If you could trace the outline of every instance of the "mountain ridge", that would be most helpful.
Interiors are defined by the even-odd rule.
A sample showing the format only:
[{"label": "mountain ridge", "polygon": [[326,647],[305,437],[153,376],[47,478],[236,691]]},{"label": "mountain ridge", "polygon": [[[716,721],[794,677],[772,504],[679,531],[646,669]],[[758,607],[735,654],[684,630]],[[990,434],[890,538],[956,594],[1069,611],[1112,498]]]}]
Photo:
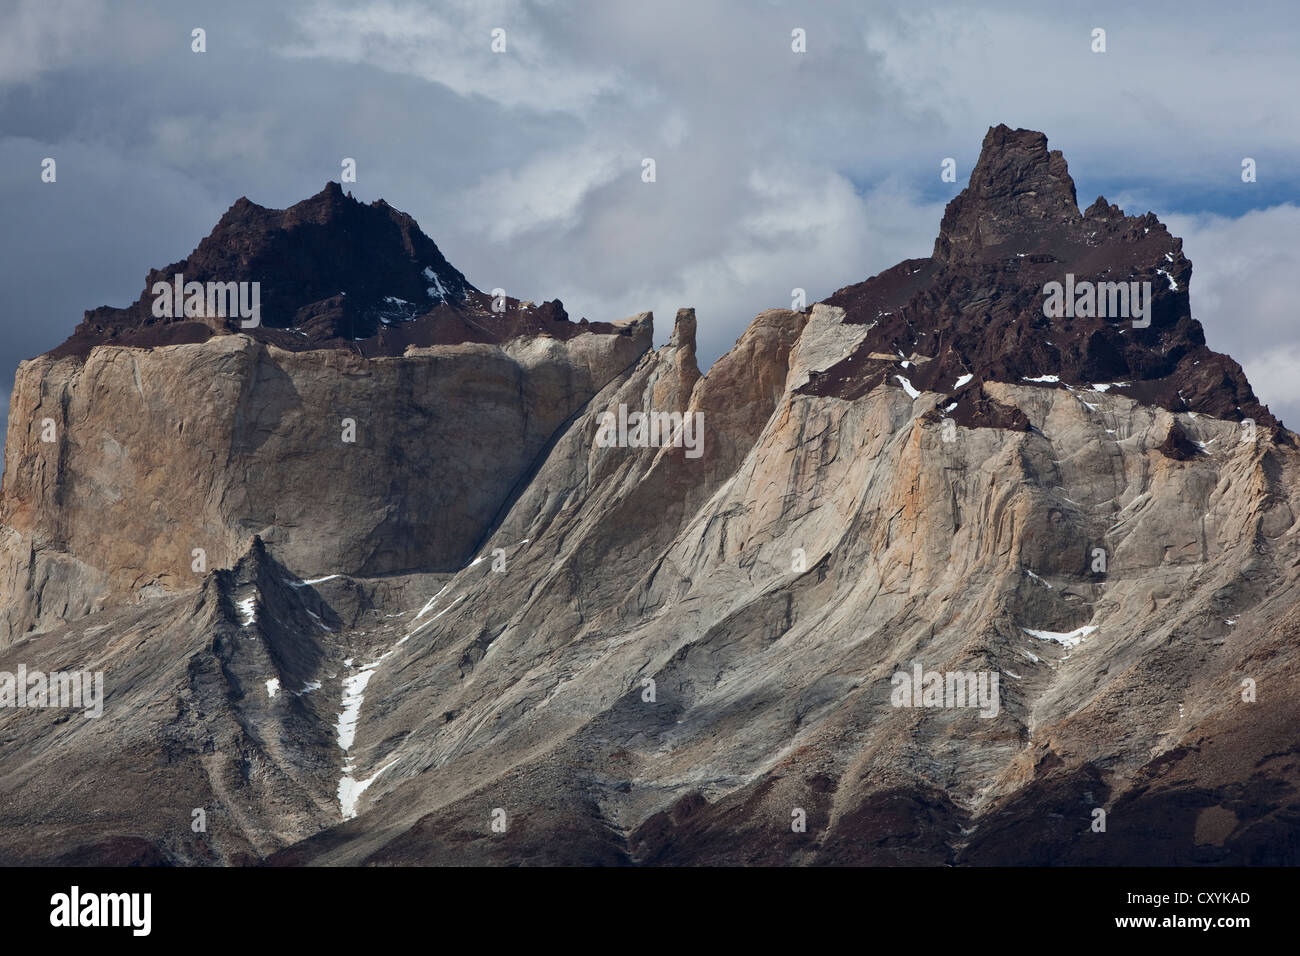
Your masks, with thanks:
[{"label": "mountain ridge", "polygon": [[[979,393],[983,381],[1032,381],[1090,391],[1096,383],[1163,408],[1254,422],[1284,442],[1290,434],[1257,399],[1238,362],[1206,347],[1203,328],[1190,314],[1191,263],[1154,213],[1130,217],[1101,197],[1080,214],[1066,160],[1059,151],[1049,151],[1043,133],[999,126],[989,129],[968,186],[947,205],[931,259],[905,261],[865,281],[842,288],[823,302],[844,309],[846,324],[871,326],[853,352],[806,387],[810,393],[854,398],[899,374],[898,360],[916,356],[906,377],[912,386],[953,395],[952,418],[966,426],[1024,427],[1014,417],[991,408]],[[1046,283],[1065,281],[1067,273],[1081,282],[1151,282],[1149,328],[1108,317],[1048,318],[1043,311]]]},{"label": "mountain ridge", "polygon": [[[45,354],[84,357],[96,344],[145,347],[202,342],[215,335],[240,333],[292,352],[318,348],[344,348],[372,356],[401,355],[406,348],[465,342],[502,342],[529,333],[568,339],[588,329],[600,333],[617,332],[611,323],[572,322],[558,299],[538,304],[480,292],[452,265],[412,218],[381,199],[367,205],[344,194],[339,184],[331,181],[317,194],[282,210],[265,208],[241,196],[187,258],[148,273],[143,293],[125,308],[103,306],[88,311],[68,340]],[[188,282],[258,282],[261,288],[261,325],[246,328],[238,317],[211,315],[161,317],[154,315],[154,283],[172,283],[178,273]]]},{"label": "mountain ridge", "polygon": [[[1128,217],[1101,201],[1079,212],[1065,163],[1040,134],[994,127],[966,199],[953,200],[931,259],[909,261],[801,311],[766,309],[706,373],[696,363],[696,314],[680,310],[668,343],[653,349],[649,314],[599,330],[434,344],[383,356],[330,346],[292,351],[238,330],[154,349],[108,344],[22,363],[15,386],[0,507],[0,672],[81,666],[105,673],[103,719],[0,707],[0,861],[30,863],[237,865],[1200,865],[1300,863],[1300,658],[1300,449],[1252,403],[1239,367],[1205,349],[1186,303],[1191,264],[1154,218]],[[1066,272],[1147,281],[1164,265],[1178,287],[1158,291],[1147,328],[1096,317],[1048,318],[1044,286]],[[693,418],[703,444],[597,441],[603,423],[635,411]],[[916,673],[984,675],[998,707],[898,698],[898,680]]]}]

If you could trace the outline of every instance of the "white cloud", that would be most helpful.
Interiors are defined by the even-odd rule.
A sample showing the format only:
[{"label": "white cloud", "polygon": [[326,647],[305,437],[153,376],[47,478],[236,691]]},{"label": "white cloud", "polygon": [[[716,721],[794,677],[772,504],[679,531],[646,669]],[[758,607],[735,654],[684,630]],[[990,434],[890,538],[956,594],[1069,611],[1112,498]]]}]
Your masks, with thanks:
[{"label": "white cloud", "polygon": [[[918,136],[909,128],[908,141],[944,138],[973,158],[984,129],[999,122],[1045,131],[1054,148],[1063,148],[1073,170],[1087,162],[1090,176],[1138,174],[1165,182],[1189,182],[1220,170],[1227,180],[1237,175],[1241,156],[1273,153],[1292,154],[1300,141],[1300,117],[1291,84],[1278,79],[1294,74],[1300,19],[1275,10],[1261,31],[1243,31],[1239,12],[1230,7],[1180,6],[1178,30],[1169,29],[1170,10],[1158,6],[1102,1],[1068,12],[997,2],[982,4],[978,16],[959,4],[878,12],[863,29],[870,49],[881,58],[883,73],[903,91],[902,108],[908,115],[925,118]],[[1107,52],[1092,53],[1092,29],[1106,28]]]},{"label": "white cloud", "polygon": [[[52,201],[91,181],[75,159],[120,156],[127,167],[106,186],[125,204],[186,225],[181,238],[110,233],[115,300],[136,288],[145,268],[183,257],[216,217],[195,223],[194,200],[159,194],[157,170],[189,180],[190,195],[220,211],[241,194],[268,205],[288,205],[317,191],[346,155],[359,159],[358,199],[384,198],[412,214],[473,283],[530,299],[561,297],[572,314],[602,321],[653,308],[663,342],[679,306],[696,306],[703,363],[725,350],[762,307],[788,307],[796,285],[813,301],[912,256],[929,255],[945,201],[962,187],[989,124],[1041,128],[1066,154],[1086,205],[1099,181],[1129,189],[1168,221],[1195,263],[1191,300],[1213,346],[1243,361],[1265,402],[1281,403],[1287,348],[1296,343],[1284,277],[1295,274],[1293,214],[1266,209],[1257,219],[1181,221],[1167,214],[1172,202],[1240,184],[1240,156],[1260,159],[1260,196],[1292,170],[1300,131],[1294,96],[1296,19],[1290,6],[1274,5],[1243,21],[1236,11],[1184,4],[1173,32],[1166,12],[1102,0],[1077,15],[991,0],[976,13],[963,5],[870,7],[844,0],[799,6],[682,0],[624,3],[531,0],[315,0],[293,7],[229,0],[205,14],[210,54],[187,53],[192,17],[172,5],[123,7],[88,31],[91,0],[23,1],[0,19],[0,79],[42,71],[43,102],[15,95],[3,103],[5,127],[33,140],[13,155],[13,168],[35,170],[42,155],[60,157],[58,191],[11,188],[6,213],[17,222],[5,295],[16,302],[45,250],[20,240],[25,224],[44,222]],[[85,307],[106,301],[107,275],[83,269],[59,316],[41,328],[56,341]],[[1090,29],[1105,25],[1111,52],[1088,52]],[[939,161],[957,156],[959,183],[939,184]],[[641,183],[641,158],[656,158],[658,182]],[[794,26],[807,29],[807,54],[789,49]],[[490,52],[494,27],[507,30],[508,53]]]},{"label": "white cloud", "polygon": [[102,26],[103,8],[99,0],[20,0],[0,13],[0,84],[29,81],[46,71],[76,63],[88,49],[94,47]]},{"label": "white cloud", "polygon": [[577,221],[582,205],[595,190],[607,184],[634,164],[634,155],[626,151],[589,144],[534,155],[518,169],[506,169],[490,174],[466,192],[460,203],[463,222],[471,229],[477,228],[495,242],[505,242],[537,229],[566,231]]},{"label": "white cloud", "polygon": [[1213,215],[1170,215],[1161,217],[1173,234],[1184,237],[1184,252],[1194,265],[1190,291],[1192,314],[1204,324],[1209,347],[1231,354],[1242,365],[1260,400],[1291,425],[1300,425],[1300,325],[1296,320],[1296,284],[1300,271],[1300,207],[1286,204],[1248,212],[1236,218]]},{"label": "white cloud", "polygon": [[[809,302],[828,296],[838,288],[861,280],[907,257],[929,255],[943,204],[920,202],[891,182],[861,195],[844,177],[811,167],[779,170],[751,171],[735,204],[744,214],[740,219],[691,216],[686,196],[674,210],[698,251],[686,256],[675,256],[675,243],[633,252],[642,268],[625,271],[641,277],[630,285],[581,267],[586,256],[599,254],[600,234],[568,238],[578,267],[557,275],[558,293],[572,312],[605,319],[647,310],[655,311],[658,341],[668,337],[676,308],[690,306],[698,310],[700,361],[705,365],[727,350],[760,310],[791,307],[791,289],[804,288]],[[636,243],[651,245],[638,236]]]},{"label": "white cloud", "polygon": [[[479,95],[509,108],[582,113],[602,94],[617,87],[616,69],[593,67],[566,57],[548,44],[545,30],[530,4],[503,0],[443,0],[435,6],[395,0],[371,0],[357,4],[339,5],[317,2],[296,19],[300,38],[280,51],[286,56],[329,59],[364,64],[383,71],[414,76],[443,85],[463,96]],[[493,30],[504,30],[505,52],[492,52]]]},{"label": "white cloud", "polygon": [[1289,426],[1300,426],[1300,342],[1280,343],[1270,351],[1257,355],[1242,364],[1253,387],[1264,403],[1270,405],[1271,410]]}]

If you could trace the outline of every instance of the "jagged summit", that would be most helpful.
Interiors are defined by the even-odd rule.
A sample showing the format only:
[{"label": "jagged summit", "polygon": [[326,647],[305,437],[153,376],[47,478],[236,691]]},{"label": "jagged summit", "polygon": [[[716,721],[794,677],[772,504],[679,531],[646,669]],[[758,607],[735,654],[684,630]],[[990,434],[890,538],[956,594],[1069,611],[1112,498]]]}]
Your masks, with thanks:
[{"label": "jagged summit", "polygon": [[[804,386],[805,393],[853,398],[902,376],[911,388],[951,394],[952,401],[941,407],[963,425],[1027,428],[1010,410],[1001,411],[982,395],[983,382],[1024,382],[1083,390],[1112,389],[1145,404],[1274,426],[1277,420],[1258,401],[1237,362],[1206,347],[1202,325],[1191,316],[1188,292],[1192,268],[1179,240],[1152,213],[1130,217],[1101,197],[1080,214],[1074,184],[1062,153],[1048,150],[1044,133],[1001,126],[990,128],[967,187],[947,205],[931,258],[906,261],[866,281],[839,290],[825,303],[845,309],[845,324],[868,326],[858,345],[844,359]],[[1101,294],[1076,314],[1048,317],[1043,310],[1050,283],[1071,289],[1104,283],[1149,283],[1147,326],[1133,314],[1103,313]],[[1112,309],[1119,298],[1105,297]]]},{"label": "jagged summit", "polygon": [[[407,347],[473,341],[498,341],[529,333],[568,338],[583,330],[612,331],[570,321],[558,299],[538,306],[504,298],[504,311],[493,310],[493,297],[479,291],[445,257],[412,217],[380,199],[367,205],[346,195],[339,183],[330,182],[317,194],[283,210],[265,208],[244,197],[237,200],[187,258],[149,273],[141,296],[127,308],[102,307],[89,311],[72,336],[51,354],[84,356],[96,344],[147,346],[203,341],[215,334],[243,332],[291,351],[334,346],[358,349],[368,355],[400,354]],[[260,327],[244,328],[239,317],[220,315],[206,308],[196,314],[161,317],[155,314],[155,283],[171,283],[179,273],[186,283],[259,283]]]},{"label": "jagged summit", "polygon": [[[656,349],[646,313],[611,333],[415,351],[380,361],[327,345],[288,352],[234,333],[182,348],[93,348],[83,361],[42,356],[19,365],[10,405],[0,523],[0,841],[0,863],[36,865],[1098,865],[1299,863],[1300,587],[1300,446],[1261,427],[1249,442],[1237,422],[1153,406],[1148,398],[1240,415],[1248,387],[1234,363],[1205,349],[1186,307],[1190,265],[1154,217],[1128,217],[1102,200],[1079,214],[1038,141],[998,132],[975,183],[951,209],[948,256],[909,261],[806,312],[766,309],[705,374],[695,362],[696,315],[681,309],[667,343]],[[401,235],[402,223],[378,203],[359,208],[332,191],[282,214],[239,204],[195,261],[267,240],[261,221],[336,243],[351,218]],[[1162,280],[1151,324],[1043,314],[1043,284],[1069,273]],[[103,677],[102,721],[78,717],[75,699],[14,706],[17,688],[78,667]],[[446,302],[423,319],[386,326],[357,349],[424,322],[479,321]],[[191,807],[206,808],[207,830],[188,827]],[[397,273],[428,261],[399,250]],[[1099,806],[1110,815],[1106,834],[1091,829]],[[943,413],[996,428],[934,422]]]},{"label": "jagged summit", "polygon": [[1049,151],[1044,133],[1000,125],[989,129],[967,188],[947,206],[934,249],[934,258],[945,260],[960,256],[979,256],[985,249],[997,249],[1008,241],[1022,239],[1026,233],[1055,230],[1080,220],[1075,187],[1063,154],[1058,150]]}]

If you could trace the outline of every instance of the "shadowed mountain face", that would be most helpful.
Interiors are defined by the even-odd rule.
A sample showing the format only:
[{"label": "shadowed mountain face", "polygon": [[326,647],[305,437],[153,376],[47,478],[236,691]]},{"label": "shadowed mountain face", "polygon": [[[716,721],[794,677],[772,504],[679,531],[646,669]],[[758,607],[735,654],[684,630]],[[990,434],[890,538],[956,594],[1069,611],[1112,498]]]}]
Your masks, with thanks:
[{"label": "shadowed mountain face", "polygon": [[[1048,151],[1044,134],[1000,126],[990,130],[968,187],[948,205],[930,260],[908,260],[867,281],[839,290],[826,303],[845,309],[845,321],[868,329],[855,350],[804,388],[806,393],[854,399],[895,378],[898,358],[916,357],[904,373],[913,387],[952,395],[951,417],[967,426],[1027,427],[1025,421],[990,404],[981,392],[984,381],[1058,383],[1090,390],[1095,383],[1140,402],[1178,412],[1192,411],[1228,420],[1252,419],[1259,427],[1273,427],[1277,421],[1257,400],[1238,363],[1207,348],[1200,323],[1191,317],[1188,291],[1192,268],[1181,245],[1153,215],[1127,216],[1100,197],[1081,215],[1076,203],[1074,185],[1060,151]],[[1068,281],[1073,285],[1123,283],[1126,288],[1106,289],[1081,313],[1052,318],[1044,315],[1045,285]],[[1150,284],[1149,327],[1134,322],[1129,294],[1133,282]],[[1123,317],[1114,314],[1121,303],[1130,306]]]},{"label": "shadowed mountain face", "polygon": [[[353,349],[366,355],[400,355],[406,347],[465,342],[500,342],[529,333],[569,338],[587,326],[570,324],[559,300],[536,306],[503,296],[486,295],[468,283],[410,217],[380,200],[366,206],[345,195],[338,183],[329,183],[320,193],[285,210],[270,210],[241,197],[187,259],[150,272],[140,299],[126,308],[101,307],[88,312],[69,340],[49,354],[85,356],[96,344],[145,347],[206,341],[210,336],[242,331],[256,339],[293,352],[328,347]],[[187,315],[176,307],[174,317],[155,316],[155,283],[172,283],[178,273],[188,282],[259,282],[261,326],[245,328],[235,316]]]},{"label": "shadowed mountain face", "polygon": [[[233,321],[154,319],[147,294],[131,309],[94,311],[67,345],[20,366],[10,411],[0,542],[0,862],[244,864],[1300,864],[1300,611],[1300,453],[1229,358],[1209,351],[1189,308],[1190,264],[1155,216],[1127,217],[1101,200],[1080,214],[1064,160],[1039,132],[992,128],[967,189],[948,206],[931,259],[907,261],[802,312],[767,310],[705,375],[695,361],[696,315],[679,311],[669,343],[652,350],[650,318],[587,325],[517,302],[495,312],[402,213],[350,202],[335,187],[282,213],[240,202],[179,270],[187,279],[265,282],[263,326],[243,333]],[[103,714],[5,704],[4,673],[103,672]],[[1146,315],[1044,313],[1050,283],[1152,282]],[[382,314],[387,297],[416,302],[428,267],[445,293],[415,316]],[[655,413],[681,429],[640,430],[634,414]]]}]

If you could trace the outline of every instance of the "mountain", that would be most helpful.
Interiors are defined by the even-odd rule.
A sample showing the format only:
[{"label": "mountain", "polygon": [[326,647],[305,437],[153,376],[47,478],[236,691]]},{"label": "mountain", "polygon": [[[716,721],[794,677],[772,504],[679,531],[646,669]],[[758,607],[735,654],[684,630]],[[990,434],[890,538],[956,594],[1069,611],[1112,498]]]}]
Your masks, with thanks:
[{"label": "mountain", "polygon": [[[1249,418],[1284,441],[1275,418],[1258,402],[1238,363],[1207,348],[1201,324],[1190,316],[1190,266],[1177,239],[1152,215],[1128,216],[1101,196],[1081,214],[1065,160],[1059,151],[1048,151],[1044,134],[998,126],[989,131],[967,189],[948,205],[930,260],[908,260],[867,281],[838,291],[826,302],[845,310],[845,324],[865,326],[860,346],[805,389],[811,394],[856,399],[889,379],[899,354],[919,355],[908,376],[914,387],[953,395],[953,417],[963,425],[1011,424],[982,391],[985,381],[1013,383],[1055,378],[1054,387],[1105,385],[1146,405],[1234,420]],[[1077,283],[1150,283],[1149,327],[1096,315],[1045,316],[1043,289],[1048,282],[1064,283],[1067,274]]]},{"label": "mountain", "polygon": [[[680,310],[668,344],[652,349],[649,315],[611,324],[510,322],[474,308],[473,289],[413,319],[278,345],[321,298],[324,252],[296,257],[292,211],[229,214],[184,269],[224,282],[243,249],[266,250],[244,276],[270,288],[262,330],[211,323],[181,343],[137,306],[82,326],[68,345],[20,366],[11,406],[0,522],[0,671],[82,668],[104,672],[103,717],[0,707],[0,861],[33,863],[332,864],[1294,864],[1300,861],[1299,707],[1300,459],[1295,437],[1259,405],[1237,363],[1208,349],[1190,310],[1191,263],[1155,216],[1129,217],[1100,199],[1081,214],[1064,160],[1038,132],[992,128],[968,187],[948,205],[931,259],[907,261],[802,312],[766,310],[704,375],[695,358],[696,315]],[[1146,315],[1047,314],[1051,283],[1151,282]],[[414,237],[343,289],[364,314],[432,258]],[[339,250],[353,221],[399,221],[396,211],[342,201],[327,192],[306,202],[328,220],[306,249]],[[470,315],[487,333],[395,349],[391,331]],[[680,416],[677,441],[638,441],[636,411]],[[951,696],[952,674],[979,676],[981,707]],[[341,441],[342,418],[354,419],[357,441]]]},{"label": "mountain", "polygon": [[[144,347],[203,342],[216,335],[243,333],[257,341],[298,352],[330,347],[349,348],[368,356],[401,355],[408,346],[504,341],[527,333],[572,336],[589,324],[572,325],[558,300],[540,305],[482,293],[451,265],[411,217],[380,200],[367,205],[345,196],[339,184],[331,182],[318,194],[285,210],[266,209],[242,197],[228,210],[208,237],[185,259],[149,273],[139,300],[125,308],[102,307],[89,311],[69,339],[49,355],[85,357],[96,345]],[[211,315],[163,317],[154,316],[155,283],[172,283],[179,273],[188,282],[258,282],[260,286],[260,325],[246,328],[237,317]]]}]

